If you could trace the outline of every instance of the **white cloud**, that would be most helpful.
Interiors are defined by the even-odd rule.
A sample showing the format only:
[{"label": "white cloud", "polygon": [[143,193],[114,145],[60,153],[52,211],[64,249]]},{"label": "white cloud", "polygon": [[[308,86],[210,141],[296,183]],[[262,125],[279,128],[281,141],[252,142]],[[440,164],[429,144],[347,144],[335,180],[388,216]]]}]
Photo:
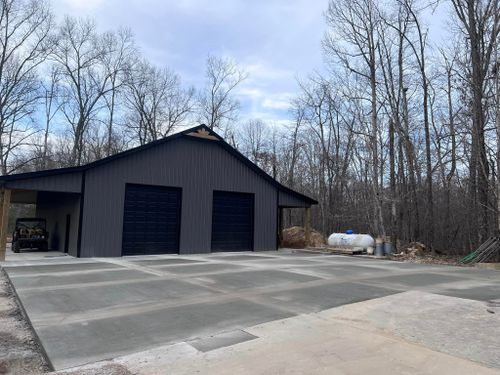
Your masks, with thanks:
[{"label": "white cloud", "polygon": [[292,92],[281,92],[270,95],[263,100],[262,104],[263,108],[278,110],[288,110],[290,107],[292,98],[296,95]]},{"label": "white cloud", "polygon": [[271,98],[266,98],[262,103],[263,108],[282,110],[286,110],[290,108],[290,101],[288,100],[275,99]]},{"label": "white cloud", "polygon": [[265,91],[264,93],[261,89],[249,86],[240,86],[242,87],[236,89],[236,93],[238,97],[241,97],[246,98],[252,100],[258,100],[265,96]]},{"label": "white cloud", "polygon": [[288,117],[288,110],[290,107],[290,101],[293,96],[296,89],[295,73],[289,69],[277,66],[271,59],[257,58],[248,58],[242,63],[240,63],[240,67],[248,73],[248,77],[235,92],[242,106],[242,114],[241,118],[259,118],[266,121],[286,121]]},{"label": "white cloud", "polygon": [[105,0],[56,0],[55,3],[54,8],[60,9],[64,9],[71,12],[77,11],[81,11],[85,12],[94,10],[98,8],[105,3]]}]

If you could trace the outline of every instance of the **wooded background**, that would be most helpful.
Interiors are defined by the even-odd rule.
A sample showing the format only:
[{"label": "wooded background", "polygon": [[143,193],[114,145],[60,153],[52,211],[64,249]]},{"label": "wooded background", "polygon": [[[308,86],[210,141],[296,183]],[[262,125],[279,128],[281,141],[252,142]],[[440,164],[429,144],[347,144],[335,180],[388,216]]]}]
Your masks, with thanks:
[{"label": "wooded background", "polygon": [[[247,75],[232,59],[208,55],[204,87],[185,87],[177,74],[169,68],[152,65],[141,53],[130,30],[124,29],[101,33],[91,19],[66,18],[57,25],[47,0],[0,0],[0,173],[6,174],[83,164],[165,136],[188,126],[204,123],[215,130],[272,176],[288,186],[318,199],[319,205],[313,211],[313,227],[326,234],[351,228],[356,231],[389,236],[401,243],[420,241],[436,250],[451,253],[464,253],[476,247],[500,227],[500,182],[499,25],[500,21],[499,0],[445,0],[438,2],[419,0],[332,0],[324,14],[327,31],[322,41],[325,65],[323,70],[298,79],[296,96],[290,104],[290,116],[288,125],[268,124],[259,119],[240,119],[236,90]],[[429,38],[425,17],[444,2],[449,8],[448,18],[441,20],[451,31],[446,45],[434,45]],[[297,212],[287,216],[287,224],[300,222]]]}]

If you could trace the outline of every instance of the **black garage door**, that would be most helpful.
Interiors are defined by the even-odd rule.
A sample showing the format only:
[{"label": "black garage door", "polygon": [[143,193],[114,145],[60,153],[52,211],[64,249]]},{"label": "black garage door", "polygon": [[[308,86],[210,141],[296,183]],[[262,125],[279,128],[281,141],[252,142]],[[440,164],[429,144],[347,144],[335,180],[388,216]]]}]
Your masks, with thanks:
[{"label": "black garage door", "polygon": [[179,247],[181,196],[181,189],[168,187],[143,185],[127,184],[125,193],[123,239],[123,255],[178,253]]},{"label": "black garage door", "polygon": [[253,250],[253,228],[254,206],[254,194],[214,191],[213,200],[212,231],[212,251],[246,251]]}]

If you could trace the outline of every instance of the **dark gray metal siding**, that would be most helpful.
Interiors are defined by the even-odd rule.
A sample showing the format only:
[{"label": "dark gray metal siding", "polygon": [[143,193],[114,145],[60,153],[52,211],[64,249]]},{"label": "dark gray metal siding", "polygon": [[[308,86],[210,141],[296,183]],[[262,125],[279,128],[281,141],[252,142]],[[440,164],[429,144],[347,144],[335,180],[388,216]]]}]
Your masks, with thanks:
[{"label": "dark gray metal siding", "polygon": [[86,171],[81,250],[81,256],[121,256],[125,183],[134,183],[169,186],[182,188],[180,254],[210,253],[213,190],[255,193],[254,238],[254,250],[271,250],[276,248],[277,225],[277,188],[257,174],[235,157],[218,145],[217,141],[203,140],[186,136],[159,146],[96,167]]},{"label": "dark gray metal siding", "polygon": [[79,219],[80,197],[78,194],[68,194],[48,192],[39,192],[37,201],[36,216],[47,219],[47,229],[49,232],[49,248],[55,250],[64,251],[66,222],[66,215],[71,215],[69,240],[69,255],[77,256],[78,225]]},{"label": "dark gray metal siding", "polygon": [[280,191],[279,194],[278,201],[278,205],[281,207],[288,207],[301,208],[310,207],[311,205],[303,200],[292,194],[282,191]]},{"label": "dark gray metal siding", "polygon": [[12,190],[11,197],[11,203],[33,204],[37,204],[37,196],[38,192],[37,191],[29,190]]},{"label": "dark gray metal siding", "polygon": [[12,189],[19,189],[43,191],[67,192],[70,193],[80,193],[82,173],[80,172],[75,172],[73,173],[68,173],[56,175],[16,180],[8,181],[5,182],[5,188]]}]

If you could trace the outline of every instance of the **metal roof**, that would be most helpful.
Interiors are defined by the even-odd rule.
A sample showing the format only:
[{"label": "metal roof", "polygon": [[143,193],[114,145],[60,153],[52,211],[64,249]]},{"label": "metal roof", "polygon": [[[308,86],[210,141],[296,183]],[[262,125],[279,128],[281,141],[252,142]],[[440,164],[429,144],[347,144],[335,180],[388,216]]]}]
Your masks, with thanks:
[{"label": "metal roof", "polygon": [[0,176],[0,184],[9,181],[38,178],[71,173],[82,172],[104,164],[109,163],[117,159],[126,157],[133,154],[158,146],[195,132],[204,131],[217,139],[219,145],[238,159],[263,178],[265,179],[282,191],[291,194],[304,201],[310,204],[318,204],[316,200],[282,185],[263,170],[226,142],[223,138],[203,124],[182,131],[166,137],[110,156],[81,166],[53,169]]}]

